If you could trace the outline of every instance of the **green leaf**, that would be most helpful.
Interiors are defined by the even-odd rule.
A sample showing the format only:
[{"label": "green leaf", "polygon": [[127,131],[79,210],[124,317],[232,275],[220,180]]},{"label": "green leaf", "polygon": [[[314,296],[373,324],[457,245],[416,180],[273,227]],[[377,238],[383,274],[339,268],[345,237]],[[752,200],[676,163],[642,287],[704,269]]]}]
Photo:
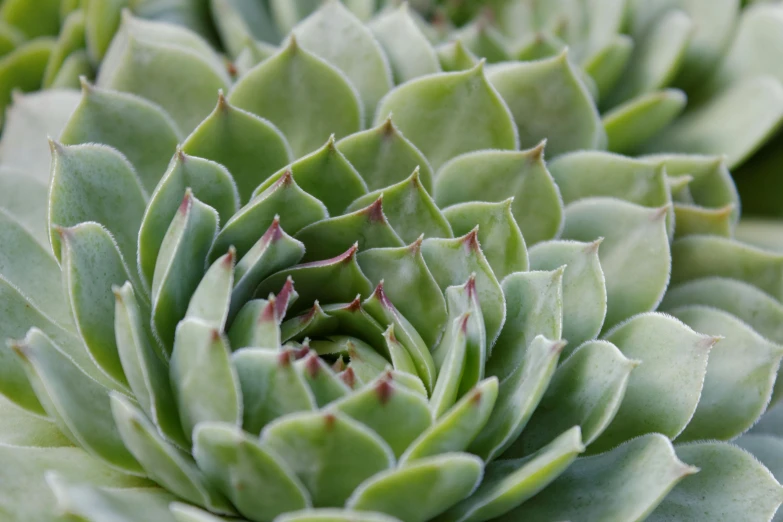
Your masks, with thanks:
[{"label": "green leaf", "polygon": [[[391,114],[401,131],[424,153],[436,170],[454,156],[479,149],[518,149],[519,142],[511,114],[495,88],[488,82],[482,63],[471,69],[463,72],[435,74],[416,79],[394,89],[381,101],[376,112],[375,121],[377,125]],[[462,132],[469,127],[471,132]]]},{"label": "green leaf", "polygon": [[764,337],[777,343],[783,343],[783,304],[757,288],[746,283],[732,279],[713,277],[702,278],[671,287],[660,306],[660,310],[670,310],[689,305],[701,305],[720,309],[733,315],[746,323]]},{"label": "green leaf", "polygon": [[633,39],[626,35],[616,33],[608,43],[594,53],[583,65],[584,70],[594,81],[599,94],[598,98],[603,99],[621,77],[631,56],[634,43]]},{"label": "green leaf", "polygon": [[650,152],[682,152],[702,154],[725,154],[729,168],[737,166],[748,158],[779,129],[783,121],[783,87],[777,79],[767,76],[747,78],[716,95],[704,103],[688,111],[662,133],[644,146],[642,150]]},{"label": "green leaf", "polygon": [[514,198],[510,198],[504,201],[495,203],[487,202],[472,202],[453,205],[444,210],[443,214],[448,220],[455,235],[459,236],[469,233],[474,227],[479,226],[478,238],[488,262],[496,277],[500,279],[514,272],[528,270],[528,255],[524,239],[512,212]]},{"label": "green leaf", "polygon": [[255,115],[236,108],[227,102],[221,90],[216,108],[186,139],[182,145],[182,150],[188,154],[209,159],[221,164],[227,168],[236,184],[243,204],[248,201],[255,188],[272,174],[292,161],[292,153],[282,133],[271,123]]},{"label": "green leaf", "polygon": [[232,289],[234,285],[234,264],[236,257],[234,250],[230,248],[229,252],[214,262],[206,272],[197,287],[190,300],[185,318],[197,319],[209,325],[222,332],[225,326],[229,308],[229,302],[232,295]]},{"label": "green leaf", "polygon": [[295,363],[295,367],[300,374],[304,379],[316,400],[317,407],[323,407],[335,400],[345,396],[350,392],[350,389],[313,350],[307,355]]},{"label": "green leaf", "polygon": [[472,69],[478,64],[479,60],[469,49],[467,49],[461,40],[453,40],[437,47],[436,51],[440,65],[445,72],[457,72]]},{"label": "green leaf", "polygon": [[368,250],[358,253],[357,260],[362,271],[374,285],[385,282],[384,290],[389,299],[420,335],[428,348],[434,346],[447,320],[446,302],[441,290],[425,262],[421,252],[422,239],[420,238],[410,245],[398,248],[381,248]]},{"label": "green leaf", "polygon": [[[337,507],[343,504],[360,483],[393,465],[394,457],[390,448],[379,436],[361,424],[340,413],[311,412],[289,415],[274,422],[265,428],[261,435],[261,443],[277,454],[299,478],[312,495],[314,507]],[[338,473],[341,480],[334,480]]]},{"label": "green leaf", "polygon": [[672,245],[672,270],[671,281],[672,285],[683,283],[706,277],[720,277],[740,280],[756,287],[779,300],[783,300],[783,255],[753,247],[731,239],[714,236],[690,236],[676,240]]},{"label": "green leaf", "polygon": [[399,8],[381,12],[369,22],[369,28],[382,47],[389,61],[394,78],[394,84],[400,84],[421,76],[440,72],[441,68],[437,55],[409,10],[408,4],[402,3]]},{"label": "green leaf", "polygon": [[117,0],[95,1],[82,2],[85,13],[85,27],[87,47],[91,61],[97,63],[103,59],[121,22],[122,9],[129,5],[130,0]]},{"label": "green leaf", "polygon": [[65,61],[68,56],[84,48],[86,44],[85,39],[85,18],[83,10],[77,10],[67,16],[64,20],[56,43],[49,58],[43,78],[42,85],[43,88],[51,88],[55,78],[62,67]]},{"label": "green leaf", "polygon": [[426,522],[469,495],[479,483],[484,470],[483,463],[480,459],[472,455],[461,453],[449,453],[417,460],[402,467],[379,474],[360,485],[346,503],[346,507],[364,511],[375,511],[391,515],[410,522]]},{"label": "green leaf", "polygon": [[754,456],[772,473],[776,480],[781,476],[782,467],[781,457],[783,454],[783,439],[777,436],[760,433],[753,433],[751,432],[740,437],[734,441],[736,445],[750,453]]},{"label": "green leaf", "polygon": [[[53,142],[52,149],[52,178],[49,196],[49,224],[70,227],[83,222],[94,221],[104,226],[113,236],[132,276],[136,274],[136,239],[146,204],[146,197],[132,166],[122,155],[115,150],[105,146],[91,144],[65,147]],[[58,235],[54,229],[50,229],[50,238],[53,252],[60,259],[60,243]]]},{"label": "green leaf", "polygon": [[183,448],[188,446],[190,440],[183,432],[171,386],[168,369],[159,356],[151,340],[145,324],[147,317],[140,308],[130,283],[126,282],[121,288],[112,287],[116,301],[114,316],[114,328],[117,346],[122,366],[133,394],[142,409],[155,424],[166,439]]},{"label": "green leaf", "polygon": [[601,455],[577,460],[543,491],[517,508],[496,519],[505,522],[521,520],[573,520],[579,517],[588,520],[644,520],[682,478],[695,473],[697,469],[682,463],[677,457],[668,439],[658,434],[651,434],[633,440]]},{"label": "green leaf", "polygon": [[68,517],[73,517],[88,522],[99,522],[110,519],[120,522],[141,522],[145,520],[155,520],[161,522],[174,522],[168,507],[177,497],[162,489],[156,488],[112,489],[81,484],[79,479],[71,480],[64,480],[57,474],[49,474],[47,478],[47,482],[58,501],[58,511]]},{"label": "green leaf", "polygon": [[543,159],[544,143],[526,151],[481,151],[457,157],[445,164],[437,173],[435,187],[435,201],[442,208],[459,203],[479,201],[502,202],[513,196],[511,210],[528,246],[555,237],[560,233],[563,219],[563,204],[559,190],[548,171]]},{"label": "green leaf", "polygon": [[565,51],[558,56],[534,62],[509,62],[488,68],[486,76],[507,103],[518,128],[519,142],[522,148],[534,146],[543,139],[547,140],[548,152],[553,156],[575,150],[605,148],[606,136],[597,110],[587,89]]},{"label": "green leaf", "polygon": [[328,406],[328,410],[343,413],[371,429],[388,443],[395,456],[399,457],[417,437],[431,425],[433,420],[426,398],[395,382],[393,374],[388,371],[375,380],[366,384],[363,388],[337,400]]},{"label": "green leaf", "polygon": [[300,297],[291,309],[291,313],[297,313],[312,305],[317,300],[332,303],[349,302],[358,294],[368,297],[372,291],[372,284],[361,271],[356,260],[357,245],[354,245],[342,254],[331,259],[298,265],[278,272],[265,279],[256,290],[256,296],[267,295],[271,292],[275,292],[282,288],[289,275],[300,290]]},{"label": "green leaf", "polygon": [[291,36],[287,45],[276,54],[246,73],[233,88],[228,98],[233,105],[269,120],[281,130],[291,146],[294,157],[300,157],[318,148],[331,133],[343,137],[361,129],[363,116],[362,106],[357,93],[344,75],[334,67],[299,46],[296,39]]},{"label": "green leaf", "polygon": [[693,416],[701,395],[708,362],[708,354],[719,338],[698,333],[671,316],[658,313],[637,315],[606,334],[605,338],[619,348],[625,357],[642,362],[631,374],[620,408],[610,425],[590,447],[590,452],[599,452],[643,434],[658,433],[674,438],[682,432]]},{"label": "green leaf", "polygon": [[254,198],[261,194],[291,173],[297,184],[305,191],[323,202],[331,215],[338,215],[344,212],[350,203],[359,197],[367,193],[367,187],[360,175],[340,151],[335,147],[335,137],[333,133],[324,145],[312,153],[297,160],[285,169],[279,171],[270,177],[258,187],[253,195]]},{"label": "green leaf", "polygon": [[371,346],[360,339],[354,337],[341,335],[334,335],[325,340],[316,340],[309,342],[313,349],[321,356],[325,356],[335,360],[332,368],[343,381],[352,389],[356,389],[378,378],[389,369],[388,361]]},{"label": "green leaf", "polygon": [[274,296],[270,295],[269,300],[259,299],[248,301],[239,311],[232,323],[228,333],[229,340],[231,347],[234,351],[244,347],[278,347],[281,343],[281,335],[277,311],[277,304]]},{"label": "green leaf", "polygon": [[340,70],[356,89],[364,107],[365,121],[371,120],[374,109],[380,100],[393,86],[391,68],[381,47],[367,27],[339,1],[324,2],[315,12],[293,28],[292,32],[301,47],[313,53]]},{"label": "green leaf", "polygon": [[601,267],[606,277],[607,311],[604,326],[604,331],[638,313],[654,310],[662,298],[670,279],[670,270],[673,265],[666,228],[665,217],[672,211],[670,206],[653,209],[611,198],[589,198],[574,202],[566,208],[566,223],[562,238],[588,242],[604,237],[598,251]]},{"label": "green leaf", "polygon": [[206,508],[215,513],[230,514],[234,512],[228,502],[207,480],[189,455],[164,441],[144,414],[127,399],[115,393],[111,393],[111,406],[115,422],[125,444],[142,465],[150,478],[181,499]]},{"label": "green leaf", "polygon": [[402,522],[398,519],[384,514],[378,513],[359,512],[340,509],[335,509],[325,508],[323,509],[310,509],[303,511],[288,513],[280,516],[275,522]]},{"label": "green leaf", "polygon": [[55,420],[62,431],[75,443],[119,469],[135,474],[141,473],[142,469],[125,447],[111,416],[109,396],[109,390],[88,376],[40,330],[33,328],[24,340],[16,342],[12,347],[22,362],[37,396],[49,416]]},{"label": "green leaf", "polygon": [[686,94],[676,89],[665,89],[644,94],[634,98],[608,111],[601,117],[607,134],[608,143],[607,148],[611,151],[624,154],[632,153],[639,149],[645,143],[660,133],[680,115],[686,106]]},{"label": "green leaf", "polygon": [[282,351],[277,347],[269,348],[247,348],[236,351],[232,358],[239,380],[243,402],[243,415],[242,426],[244,430],[254,435],[259,434],[264,427],[274,420],[296,412],[312,410],[316,408],[315,399],[301,373],[294,368],[292,351]]},{"label": "green leaf", "polygon": [[598,251],[602,241],[597,240],[591,243],[583,243],[572,241],[551,241],[537,244],[529,250],[530,268],[535,271],[553,271],[565,265],[562,282],[562,337],[569,343],[564,352],[569,353],[586,341],[593,339],[600,333],[606,313],[607,299],[604,275],[599,259]]},{"label": "green leaf", "polygon": [[[467,333],[471,312],[466,312],[447,325],[447,331],[437,349],[443,354],[438,369],[438,375],[430,399],[430,407],[435,418],[441,417],[447,410],[453,406],[459,397],[458,393],[461,385],[461,378],[466,369]],[[479,378],[483,377],[483,368],[481,368]]]},{"label": "green leaf", "polygon": [[77,331],[96,365],[123,388],[127,387],[128,382],[123,370],[114,331],[114,297],[112,293],[112,286],[122,284],[129,280],[130,276],[116,244],[109,233],[97,223],[83,223],[74,227],[60,230],[63,291],[68,298]]},{"label": "green leaf", "polygon": [[513,460],[499,460],[488,464],[480,486],[469,497],[453,506],[436,520],[443,522],[479,522],[499,516],[520,505],[547,486],[571,465],[584,448],[581,438],[579,427],[575,427],[552,439],[550,443],[528,458]]},{"label": "green leaf", "polygon": [[565,267],[561,266],[557,270],[549,271],[517,272],[506,277],[502,282],[503,293],[506,301],[507,319],[487,362],[487,374],[496,376],[502,381],[516,370],[526,358],[528,349],[538,336],[543,336],[549,339],[560,339],[562,335],[563,309],[563,293],[562,286]]},{"label": "green leaf", "polygon": [[236,58],[249,41],[254,39],[276,44],[280,39],[279,32],[270,15],[268,6],[265,4],[240,0],[211,0],[209,3],[213,20],[220,37],[221,41],[231,57]]},{"label": "green leaf", "polygon": [[519,436],[542,398],[556,368],[559,357],[565,345],[564,341],[552,341],[539,334],[527,347],[524,360],[500,383],[497,402],[486,425],[469,447],[469,451],[482,457],[486,461],[492,460],[509,448]]},{"label": "green leaf", "polygon": [[194,318],[186,318],[177,325],[176,335],[169,368],[173,395],[178,407],[180,421],[186,436],[191,436],[196,425],[201,422],[216,421],[237,424],[241,423],[243,406],[239,374],[232,362],[227,341],[214,326]]},{"label": "green leaf", "polygon": [[176,522],[225,522],[230,519],[214,515],[204,510],[193,506],[189,504],[185,504],[177,502],[173,502],[168,506]]},{"label": "green leaf", "polygon": [[295,239],[302,242],[305,247],[304,261],[309,262],[334,257],[352,246],[355,242],[361,250],[374,248],[395,247],[403,247],[404,243],[391,226],[383,211],[382,196],[366,207],[341,216],[329,218],[309,225],[302,229],[295,235]]},{"label": "green leaf", "polygon": [[59,28],[59,0],[46,0],[32,5],[23,0],[9,0],[4,3],[0,12],[0,18],[6,22],[19,28],[27,37],[32,38],[43,35],[56,35]]},{"label": "green leaf", "polygon": [[[44,448],[69,447],[73,444],[58,428],[54,422],[44,417],[32,413],[18,407],[4,397],[0,395],[0,411],[3,421],[0,425],[0,443],[3,447],[7,445],[19,447]],[[0,507],[0,513],[4,509]]]},{"label": "green leaf", "polygon": [[[189,134],[213,109],[215,93],[228,87],[229,79],[223,63],[206,41],[194,33],[178,25],[137,19],[129,15],[123,16],[122,23],[105,56],[97,81],[99,87],[132,93],[143,97],[159,105],[173,118],[182,133]],[[183,78],[199,78],[198,82],[185,82]]]},{"label": "green leaf", "polygon": [[498,395],[498,380],[494,376],[479,383],[476,387],[463,397],[445,414],[438,419],[413,442],[399,459],[400,464],[404,465],[412,461],[451,452],[458,452],[465,451],[477,435],[481,433],[490,417]]},{"label": "green leaf", "polygon": [[59,476],[65,479],[112,488],[149,488],[153,484],[147,480],[118,471],[103,461],[90,455],[80,448],[27,448],[2,444],[0,449],[0,514],[11,520],[22,520],[32,522],[51,522],[57,514],[56,499],[46,481],[47,473],[55,472]]},{"label": "green leaf", "polygon": [[488,342],[491,346],[499,335],[506,318],[506,311],[502,289],[481,249],[478,239],[478,231],[475,227],[471,232],[462,237],[451,239],[426,239],[422,244],[422,253],[426,262],[441,290],[445,291],[447,287],[462,284],[474,273],[476,273],[476,285]]},{"label": "green leaf", "polygon": [[420,181],[427,193],[432,193],[432,183],[433,173],[428,161],[420,151],[402,134],[390,118],[373,128],[352,134],[338,141],[336,145],[339,150],[363,178],[370,192],[380,190],[405,180],[409,173],[418,168]]},{"label": "green leaf", "polygon": [[671,313],[697,331],[722,338],[711,351],[708,359],[707,372],[700,400],[692,419],[677,440],[683,442],[708,439],[731,440],[750,428],[766,409],[769,402],[783,351],[783,347],[766,340],[745,324],[728,313],[699,305],[692,305],[675,309]]},{"label": "green leaf", "polygon": [[190,300],[205,272],[206,259],[218,226],[218,217],[216,211],[193,196],[192,192],[188,189],[182,202],[163,239],[155,267],[151,288],[152,310],[152,321],[154,332],[163,345],[166,354],[170,354],[174,343],[174,336],[177,323],[185,316]]},{"label": "green leaf", "polygon": [[149,193],[154,190],[166,169],[172,153],[180,139],[176,125],[160,107],[146,100],[130,94],[101,89],[91,86],[83,79],[82,84],[82,100],[65,127],[60,138],[65,145],[74,145],[92,143],[100,143],[114,147],[126,157],[135,168],[144,189]]},{"label": "green leaf", "polygon": [[194,456],[200,468],[227,497],[242,515],[252,520],[265,521],[287,512],[304,509],[310,506],[309,494],[301,483],[276,455],[265,448],[256,439],[235,426],[217,423],[202,423],[196,429],[194,436]]},{"label": "green leaf", "polygon": [[282,222],[285,229],[289,234],[294,234],[309,224],[326,219],[329,214],[323,203],[300,188],[290,171],[286,172],[267,188],[255,195],[251,201],[230,217],[215,239],[210,259],[216,258],[234,245],[238,256],[241,260],[273,224],[276,217]]},{"label": "green leaf", "polygon": [[558,367],[547,390],[522,434],[513,446],[505,453],[504,457],[526,456],[540,449],[571,426],[581,426],[581,440],[587,447],[601,434],[611,422],[618,410],[625,395],[630,375],[639,362],[625,357],[611,342],[595,340],[587,342],[580,347]]},{"label": "green leaf", "polygon": [[12,93],[17,90],[28,92],[40,89],[45,70],[55,44],[52,39],[43,37],[25,42],[8,54],[0,58],[0,120],[5,108],[13,99]]},{"label": "green leaf", "polygon": [[444,215],[430,196],[425,188],[420,176],[420,171],[418,166],[408,178],[393,185],[371,192],[360,197],[348,206],[348,211],[357,210],[383,198],[383,212],[391,225],[404,242],[414,242],[422,233],[426,237],[453,237],[452,229]]},{"label": "green leaf", "polygon": [[156,262],[168,227],[176,215],[188,187],[196,197],[217,211],[221,222],[225,222],[237,212],[239,198],[236,187],[228,171],[219,164],[203,159],[185,155],[181,150],[176,153],[163,177],[153,193],[144,215],[139,233],[138,246],[138,256],[141,276],[145,285],[149,286],[152,282]]},{"label": "green leaf", "polygon": [[769,520],[783,500],[783,488],[760,463],[749,454],[731,445],[713,442],[677,446],[677,455],[694,466],[698,466],[701,471],[679,483],[647,520],[655,522],[674,519],[689,520],[696,522],[715,520],[722,516],[729,520]]}]

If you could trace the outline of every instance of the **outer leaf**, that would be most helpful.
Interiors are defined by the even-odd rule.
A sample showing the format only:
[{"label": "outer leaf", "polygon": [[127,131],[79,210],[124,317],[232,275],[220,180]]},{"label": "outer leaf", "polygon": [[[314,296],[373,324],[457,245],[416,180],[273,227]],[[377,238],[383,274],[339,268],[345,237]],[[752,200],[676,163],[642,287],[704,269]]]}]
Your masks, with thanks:
[{"label": "outer leaf", "polygon": [[166,169],[172,152],[180,139],[176,124],[159,106],[144,99],[130,94],[101,89],[91,86],[83,79],[82,84],[82,100],[69,120],[59,139],[66,145],[75,145],[89,143],[100,143],[114,147],[128,159],[137,171],[143,188],[149,193],[154,190]]},{"label": "outer leaf", "polygon": [[[121,154],[111,148],[92,144],[66,147],[53,143],[52,148],[53,154],[52,177],[49,199],[49,223],[67,227],[94,220],[104,226],[113,236],[125,261],[130,264],[130,273],[136,274],[136,238],[146,203],[146,197],[133,168]],[[52,249],[59,260],[60,242],[56,232],[52,228],[50,235]]]},{"label": "outer leaf", "polygon": [[325,508],[323,509],[313,509],[285,514],[278,518],[277,522],[400,522],[399,519],[379,513],[371,513]]},{"label": "outer leaf", "polygon": [[638,315],[605,334],[606,339],[616,345],[626,357],[641,361],[641,365],[632,372],[622,404],[613,421],[600,437],[592,444],[590,449],[597,452],[642,434],[657,432],[673,438],[680,434],[691,419],[701,395],[707,364],[708,352],[719,339],[697,333],[673,317],[657,313]]},{"label": "outer leaf", "polygon": [[12,94],[14,90],[31,91],[39,89],[48,62],[55,44],[53,40],[46,38],[37,38],[23,44],[0,59],[0,106],[4,110],[6,105],[12,101]]},{"label": "outer leaf", "polygon": [[236,106],[269,120],[281,130],[290,144],[295,157],[300,157],[318,148],[331,133],[341,137],[360,130],[362,123],[362,107],[357,94],[347,79],[335,68],[299,46],[296,39],[292,37],[282,50],[247,73],[234,87],[229,96],[229,101]]},{"label": "outer leaf", "polygon": [[674,519],[691,520],[695,522],[714,520],[724,516],[728,520],[746,521],[757,520],[769,520],[783,500],[783,489],[765,468],[748,453],[728,444],[707,442],[677,447],[677,454],[691,464],[700,468],[700,472],[678,484],[648,519],[654,522]]},{"label": "outer leaf", "polygon": [[573,150],[605,148],[606,136],[597,110],[588,91],[570,62],[567,53],[563,52],[558,57],[532,62],[509,62],[489,68],[486,75],[508,105],[518,128],[520,146],[533,147],[543,139],[547,139],[549,153],[554,156]]},{"label": "outer leaf", "polygon": [[594,241],[601,237],[605,238],[598,251],[601,266],[606,277],[607,311],[604,329],[615,325],[635,314],[655,309],[662,298],[668,284],[673,263],[669,253],[669,244],[665,224],[665,216],[671,211],[670,207],[651,209],[613,199],[603,198],[589,198],[570,204],[566,210],[566,225],[562,237],[582,241]]},{"label": "outer leaf", "polygon": [[685,95],[682,91],[675,89],[656,91],[636,97],[606,112],[602,120],[607,134],[608,144],[607,148],[611,151],[625,154],[634,152],[650,139],[657,135],[676,119],[685,108],[687,100]]},{"label": "outer leaf", "polygon": [[16,406],[4,397],[0,397],[0,414],[4,420],[0,426],[0,444],[31,448],[47,448],[68,447],[74,444],[61,432],[53,421],[24,410]]},{"label": "outer leaf", "polygon": [[[474,68],[463,72],[437,74],[417,79],[400,86],[388,94],[381,102],[376,112],[375,121],[379,123],[393,113],[395,122],[403,132],[424,154],[436,169],[454,156],[475,150],[491,148],[500,149],[517,149],[519,145],[517,134],[508,108],[486,78],[482,63]],[[471,133],[459,133],[463,128],[471,128]]]},{"label": "outer leaf", "polygon": [[623,520],[644,520],[680,480],[695,473],[697,469],[684,464],[678,459],[669,441],[661,435],[651,434],[636,439],[601,455],[577,460],[556,480],[543,491],[519,507],[498,518],[502,522],[526,519],[543,520],[564,520],[579,517],[586,521],[608,520],[613,518]]},{"label": "outer leaf", "polygon": [[[24,235],[32,235],[39,244],[44,247],[44,251],[48,250],[49,240],[49,234],[47,221],[48,191],[48,185],[38,180],[30,174],[8,168],[0,168],[0,209],[13,216],[26,230]],[[4,155],[0,152],[0,158],[6,159]],[[9,133],[7,125],[5,136]],[[55,300],[50,304],[55,304]]]},{"label": "outer leaf", "polygon": [[247,202],[256,187],[270,175],[286,165],[292,160],[292,153],[282,133],[271,123],[257,116],[236,108],[227,102],[221,91],[216,108],[184,141],[182,148],[185,153],[209,159],[221,164],[227,168],[236,184],[243,204]]},{"label": "outer leaf", "polygon": [[[342,414],[314,412],[290,415],[267,426],[261,435],[261,442],[279,455],[310,491],[314,507],[334,507],[342,505],[357,486],[366,479],[392,466],[394,462],[393,452],[380,437],[366,427]],[[340,473],[340,481],[333,480],[336,473]]]},{"label": "outer leaf", "polygon": [[436,174],[435,199],[439,206],[444,207],[465,202],[484,201],[499,202],[507,200],[510,196],[514,197],[511,210],[528,246],[555,237],[560,233],[563,220],[562,201],[559,190],[548,171],[543,160],[544,143],[526,151],[481,151],[457,157],[446,163]]},{"label": "outer leaf", "polygon": [[483,471],[483,462],[473,455],[456,453],[445,454],[418,460],[403,467],[376,475],[360,485],[346,503],[347,507],[363,511],[375,511],[395,516],[406,521],[417,522],[426,522],[442,512],[450,506],[469,495],[480,482]]}]

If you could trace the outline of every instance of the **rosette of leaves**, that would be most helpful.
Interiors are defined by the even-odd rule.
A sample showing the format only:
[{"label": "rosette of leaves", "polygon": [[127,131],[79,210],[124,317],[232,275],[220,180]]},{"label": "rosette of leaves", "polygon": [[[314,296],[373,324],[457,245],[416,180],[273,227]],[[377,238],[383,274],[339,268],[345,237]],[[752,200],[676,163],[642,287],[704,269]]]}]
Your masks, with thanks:
[{"label": "rosette of leaves", "polygon": [[[73,115],[45,114],[38,102],[54,93],[26,96],[19,108],[42,116],[40,121],[10,115],[1,150],[33,165],[40,157],[11,147],[12,141],[58,123],[48,194],[21,174],[2,177],[24,199],[3,201],[0,300],[5,313],[0,335],[13,340],[0,349],[0,512],[12,520],[108,520],[213,521],[225,518],[256,521],[575,520],[770,520],[783,498],[783,489],[766,468],[734,443],[777,398],[774,386],[783,349],[775,307],[783,296],[781,259],[728,238],[738,215],[736,192],[722,158],[671,155],[635,159],[597,151],[572,152],[545,163],[543,142],[525,149],[512,100],[483,62],[463,71],[429,73],[393,88],[392,56],[350,12],[333,2],[300,25],[282,49],[249,70],[233,86],[218,66],[220,59],[198,36],[178,27],[128,18],[109,49],[96,87],[85,82]],[[592,111],[577,74],[562,58],[557,69],[573,91],[569,113]]]}]

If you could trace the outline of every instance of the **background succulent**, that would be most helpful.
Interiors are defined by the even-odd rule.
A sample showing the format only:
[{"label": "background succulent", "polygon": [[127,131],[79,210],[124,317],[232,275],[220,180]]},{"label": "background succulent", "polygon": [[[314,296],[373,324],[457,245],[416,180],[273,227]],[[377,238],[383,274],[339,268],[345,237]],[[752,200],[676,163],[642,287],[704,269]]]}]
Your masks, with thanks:
[{"label": "background succulent", "polygon": [[[207,42],[183,28],[126,17],[105,58],[95,87],[85,81],[80,94],[60,89],[21,97],[9,112],[2,144],[5,194],[0,265],[1,336],[15,340],[1,350],[0,511],[13,520],[52,520],[59,513],[78,519],[209,521],[236,512],[248,520],[289,520],[641,520],[769,520],[783,499],[781,487],[765,467],[730,441],[745,433],[778,395],[773,388],[781,356],[782,258],[729,239],[739,214],[737,197],[724,158],[678,155],[631,158],[600,151],[574,151],[544,163],[545,144],[522,145],[529,124],[554,137],[564,113],[588,128],[601,126],[579,70],[563,55],[544,61],[494,68],[480,62],[462,71],[424,73],[395,88],[394,71],[416,69],[405,57],[438,56],[437,52],[396,53],[340,4],[332,1],[297,26],[282,48],[233,80]],[[739,442],[777,470],[776,438],[745,435]],[[395,12],[411,35],[400,42],[428,44],[409,11]],[[557,84],[568,107],[529,102]],[[57,136],[49,180],[48,156],[39,149],[47,132]]]}]

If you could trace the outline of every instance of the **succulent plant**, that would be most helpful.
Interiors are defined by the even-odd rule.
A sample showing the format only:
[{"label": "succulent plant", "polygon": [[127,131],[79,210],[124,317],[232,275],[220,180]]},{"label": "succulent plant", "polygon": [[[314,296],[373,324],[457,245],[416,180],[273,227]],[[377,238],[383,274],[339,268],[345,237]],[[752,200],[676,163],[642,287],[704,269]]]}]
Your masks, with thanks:
[{"label": "succulent plant", "polygon": [[[20,97],[9,112],[0,148],[2,154],[0,300],[5,314],[0,337],[14,339],[0,350],[0,513],[12,520],[109,520],[212,521],[231,516],[253,521],[576,520],[770,520],[783,498],[783,489],[766,467],[731,441],[745,433],[780,395],[774,386],[783,349],[778,311],[783,294],[783,258],[729,239],[740,208],[724,158],[668,154],[635,159],[599,151],[574,151],[545,162],[549,143],[524,144],[524,136],[576,136],[601,126],[580,74],[566,57],[495,68],[480,62],[458,72],[425,71],[440,63],[408,11],[397,11],[408,37],[385,42],[340,4],[332,1],[295,27],[282,49],[243,71],[235,84],[208,43],[184,28],[126,16],[105,57],[95,87],[84,80],[81,94],[59,89]],[[776,438],[746,447],[774,467]],[[40,148],[46,132],[59,137],[51,143],[51,180]],[[560,87],[564,105],[546,105],[536,95]],[[398,87],[400,71],[421,71]],[[401,41],[429,52],[402,53]],[[563,113],[582,125],[560,128]]]}]

